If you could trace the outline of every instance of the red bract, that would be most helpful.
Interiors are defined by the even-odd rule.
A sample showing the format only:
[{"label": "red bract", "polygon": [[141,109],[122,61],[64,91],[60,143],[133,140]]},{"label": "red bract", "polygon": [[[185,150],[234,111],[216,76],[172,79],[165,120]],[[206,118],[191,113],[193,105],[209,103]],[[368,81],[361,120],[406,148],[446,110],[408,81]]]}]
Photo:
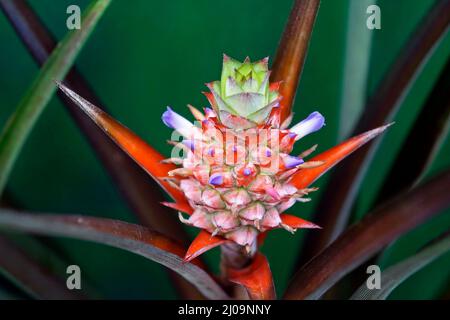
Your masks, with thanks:
[{"label": "red bract", "polygon": [[255,257],[250,265],[244,268],[236,270],[231,268],[227,269],[226,273],[230,281],[241,285],[245,287],[250,298],[258,300],[267,300],[276,298],[274,285],[269,264],[265,256],[259,253]]},{"label": "red bract", "polygon": [[203,253],[213,248],[223,244],[229,240],[220,237],[214,236],[207,232],[202,230],[196,237],[191,244],[186,253],[184,257],[184,260],[189,262],[197,257]]}]

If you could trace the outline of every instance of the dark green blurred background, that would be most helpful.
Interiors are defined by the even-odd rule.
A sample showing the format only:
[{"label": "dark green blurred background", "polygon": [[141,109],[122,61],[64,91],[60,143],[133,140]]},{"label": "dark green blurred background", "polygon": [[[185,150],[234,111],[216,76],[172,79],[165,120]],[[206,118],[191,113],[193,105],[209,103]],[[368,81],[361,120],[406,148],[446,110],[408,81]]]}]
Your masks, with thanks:
[{"label": "dark green blurred background", "polygon": [[[160,121],[160,115],[168,104],[187,116],[187,102],[199,107],[206,106],[206,100],[201,93],[205,83],[219,78],[223,53],[242,60],[248,54],[253,60],[274,55],[291,6],[291,0],[263,1],[245,0],[209,1],[203,0],[135,1],[115,0],[111,5],[77,60],[77,66],[115,117],[168,156],[170,148],[164,143],[171,133]],[[294,110],[297,122],[316,109],[325,115],[328,125],[319,132],[303,140],[298,151],[319,142],[319,153],[344,139],[369,95],[374,94],[377,86],[411,33],[434,2],[430,0],[322,0]],[[8,185],[8,195],[17,204],[26,209],[47,212],[82,213],[131,221],[135,220],[58,98],[54,98],[41,117],[21,153]],[[100,297],[158,299],[175,298],[175,293],[163,268],[145,259],[120,250],[76,240],[58,239],[51,242],[67,256],[70,263],[81,265],[84,280],[97,290]],[[402,142],[450,53],[450,38],[447,34],[445,41],[437,48],[403,103],[401,111],[395,118],[396,125],[389,129],[361,190],[354,216],[358,219],[367,212]],[[0,128],[4,124],[35,77],[38,68],[4,16],[0,13]],[[263,249],[269,259],[279,294],[283,291],[290,276],[304,234],[301,230],[294,236],[282,231],[274,231],[269,236]],[[393,293],[392,298],[434,298],[448,288],[450,277],[450,255],[447,254],[411,278]],[[396,243],[382,259],[383,267],[398,261],[414,252],[425,243],[450,226],[450,211],[405,236]],[[41,18],[59,40],[66,32],[66,7],[78,3],[83,10],[88,4],[87,0],[35,0],[30,2]],[[382,9],[382,30],[368,31],[365,24],[367,5],[377,3]],[[447,136],[446,143],[433,167],[433,173],[450,166],[450,141]],[[311,203],[298,205],[291,212],[309,219],[320,197],[318,192]],[[218,249],[206,255],[211,266],[217,270]],[[65,268],[55,267],[57,272],[65,277]],[[324,177],[318,186],[327,181]]]}]

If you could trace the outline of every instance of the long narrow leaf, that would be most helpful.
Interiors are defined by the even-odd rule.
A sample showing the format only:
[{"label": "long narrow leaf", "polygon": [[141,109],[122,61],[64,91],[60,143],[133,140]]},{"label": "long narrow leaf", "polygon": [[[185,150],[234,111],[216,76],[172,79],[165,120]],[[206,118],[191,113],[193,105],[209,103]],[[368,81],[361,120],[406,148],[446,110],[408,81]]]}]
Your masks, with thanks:
[{"label": "long narrow leaf", "polygon": [[345,42],[345,55],[343,77],[342,96],[339,111],[340,116],[339,123],[339,138],[342,139],[348,137],[356,121],[364,108],[366,101],[366,94],[370,60],[370,54],[374,32],[361,26],[365,25],[367,17],[366,12],[368,6],[376,4],[376,0],[350,0],[348,6],[348,16],[347,29]]},{"label": "long narrow leaf", "polygon": [[281,120],[287,118],[291,112],[301,73],[307,53],[309,42],[321,0],[295,0],[295,2],[280,42],[274,62],[271,78],[272,81],[283,81],[280,89],[280,93],[283,97],[281,104]]},{"label": "long narrow leaf", "polygon": [[21,213],[10,210],[0,209],[0,227],[8,229],[49,236],[62,236],[95,242],[126,250],[142,256],[159,263],[178,273],[191,283],[206,297],[212,299],[224,299],[228,298],[225,292],[199,264],[189,263],[183,260],[185,249],[176,242],[158,233],[141,226],[115,220],[81,216],[57,215],[48,215]]},{"label": "long narrow leaf", "polygon": [[[428,174],[436,158],[443,146],[445,139],[449,132],[450,126],[450,92],[447,87],[450,82],[450,61],[448,61],[444,69],[442,70],[438,80],[424,105],[395,160],[394,164],[391,168],[374,202],[375,206],[380,203],[387,201],[397,194],[419,184]],[[364,271],[367,266],[362,265],[359,270],[354,273],[355,278],[353,282],[356,286],[360,281],[360,277],[364,275]],[[382,252],[375,259],[379,260],[383,258],[389,250],[387,249]],[[367,264],[372,264],[376,262],[368,261]],[[404,163],[408,163],[407,167]]]},{"label": "long narrow leaf", "polygon": [[450,199],[448,192],[450,185],[450,171],[447,171],[422,186],[400,196],[386,205],[381,207],[351,227],[335,241],[312,259],[297,272],[290,284],[285,295],[285,299],[316,299],[343,277],[397,238],[438,214],[443,210],[450,207]]},{"label": "long narrow leaf", "polygon": [[93,2],[83,15],[81,29],[70,31],[54,51],[39,73],[37,77],[27,92],[17,108],[15,112],[9,120],[0,137],[0,194],[2,193],[15,161],[30,131],[55,91],[53,80],[56,79],[62,80],[74,62],[78,54],[110,2],[110,0],[99,0]]},{"label": "long narrow leaf", "polygon": [[[381,125],[392,119],[407,93],[425,64],[432,55],[434,50],[445,37],[450,21],[450,15],[441,13],[450,11],[450,0],[438,0],[413,34],[393,65],[390,73],[380,82],[380,86],[366,108],[352,134],[362,132]],[[298,265],[303,264],[334,240],[343,230],[347,224],[351,210],[363,177],[372,158],[380,142],[372,144],[369,148],[364,148],[341,165],[338,169],[333,172],[327,185],[321,197],[325,200],[320,202],[316,211],[317,215],[315,222],[323,228],[323,232],[317,233],[308,233],[304,243],[308,244],[303,248]]]},{"label": "long narrow leaf", "polygon": [[[394,194],[407,189],[420,182],[426,174],[432,164],[434,159],[439,151],[450,129],[450,92],[449,88],[450,80],[450,59],[442,72],[435,86],[424,105],[405,141],[382,187],[377,203],[382,199],[385,200],[390,198]],[[407,167],[404,163],[408,163]]]},{"label": "long narrow leaf", "polygon": [[66,286],[64,279],[55,277],[50,271],[40,265],[32,258],[5,237],[0,234],[0,262],[1,272],[9,278],[32,297],[39,299],[82,299],[81,295],[69,290]]},{"label": "long narrow leaf", "polygon": [[442,239],[428,246],[415,255],[395,265],[390,267],[381,273],[381,289],[369,289],[365,283],[354,293],[350,299],[355,300],[385,300],[395,288],[415,273],[425,267],[450,250],[450,234]]}]

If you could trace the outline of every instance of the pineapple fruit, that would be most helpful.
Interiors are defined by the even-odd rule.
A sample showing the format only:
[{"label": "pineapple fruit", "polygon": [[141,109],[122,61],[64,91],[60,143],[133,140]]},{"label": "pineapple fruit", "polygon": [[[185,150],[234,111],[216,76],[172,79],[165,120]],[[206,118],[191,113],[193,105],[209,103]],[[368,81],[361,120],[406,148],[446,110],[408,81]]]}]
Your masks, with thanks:
[{"label": "pineapple fruit", "polygon": [[[279,82],[269,83],[268,57],[253,63],[247,57],[242,63],[224,55],[221,79],[207,84],[210,92],[204,93],[212,107],[204,109],[204,114],[190,105],[189,107],[197,123],[191,122],[176,113],[169,106],[162,116],[163,122],[182,136],[182,142],[170,141],[184,152],[181,156],[174,150],[173,156],[165,161],[181,166],[169,172],[165,180],[183,192],[193,210],[193,214],[187,218],[179,213],[180,220],[185,224],[206,230],[213,235],[221,236],[232,241],[252,256],[256,251],[258,235],[273,228],[283,228],[294,233],[293,228],[283,223],[280,214],[297,202],[308,201],[307,195],[317,189],[313,188],[299,189],[289,182],[291,178],[299,169],[321,166],[322,162],[305,162],[304,158],[314,151],[315,146],[298,156],[290,155],[296,141],[308,134],[319,130],[324,124],[324,117],[316,111],[304,120],[288,129],[292,115],[280,124],[280,105]],[[310,228],[318,227],[311,223]]]}]

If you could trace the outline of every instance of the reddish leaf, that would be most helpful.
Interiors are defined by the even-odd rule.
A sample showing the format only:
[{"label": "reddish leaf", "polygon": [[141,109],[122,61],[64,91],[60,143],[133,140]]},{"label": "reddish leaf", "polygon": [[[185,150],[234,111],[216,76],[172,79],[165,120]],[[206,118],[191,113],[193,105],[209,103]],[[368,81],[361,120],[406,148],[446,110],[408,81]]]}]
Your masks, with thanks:
[{"label": "reddish leaf", "polygon": [[191,263],[183,261],[185,248],[176,242],[159,233],[141,226],[116,220],[83,216],[29,214],[3,209],[0,212],[0,227],[10,230],[14,230],[49,236],[61,236],[100,243],[132,252],[159,263],[178,273],[192,284],[206,297],[212,299],[228,299],[227,295],[223,290],[205,270],[199,262]]},{"label": "reddish leaf", "polygon": [[174,165],[160,162],[165,159],[163,156],[130,130],[118,122],[99,108],[90,103],[61,83],[57,83],[60,89],[74,102],[118,145],[137,163],[151,176],[158,182],[161,186],[178,204],[182,205],[187,204],[187,200],[181,191],[173,187],[167,182],[159,178],[167,176],[168,171],[178,168]]},{"label": "reddish leaf", "polygon": [[271,78],[272,81],[283,81],[280,89],[280,93],[283,97],[281,104],[281,121],[287,118],[291,111],[300,76],[306,56],[310,38],[317,13],[319,8],[320,0],[296,0],[292,10],[278,49],[274,63]]},{"label": "reddish leaf", "polygon": [[[400,193],[407,190],[420,183],[428,174],[436,158],[445,144],[444,141],[448,134],[450,127],[450,92],[449,88],[450,78],[450,60],[448,60],[438,79],[421,110],[418,116],[395,159],[394,163],[386,177],[373,203],[373,207],[390,200]],[[378,258],[374,257],[361,266],[353,272],[349,281],[356,286],[363,282],[367,275],[366,270],[368,266],[374,264]],[[345,285],[348,289],[348,283],[341,282],[337,284],[336,292],[343,291]],[[350,290],[355,291],[356,287]],[[383,251],[379,254],[383,256]]]},{"label": "reddish leaf", "polygon": [[[420,23],[401,52],[384,79],[380,81],[380,85],[366,107],[353,132],[355,133],[362,132],[381,125],[392,119],[408,92],[436,49],[446,38],[448,27],[450,20],[450,15],[445,13],[450,12],[450,0],[437,0]],[[309,244],[301,251],[300,265],[308,260],[319,252],[337,237],[347,226],[353,204],[358,193],[361,182],[371,160],[377,149],[378,144],[372,144],[369,148],[365,148],[353,156],[332,173],[326,187],[322,193],[322,198],[326,200],[320,202],[318,209],[318,215],[314,220],[324,228],[323,232],[309,234],[304,242]]]},{"label": "reddish leaf", "polygon": [[280,216],[283,224],[295,229],[299,229],[303,228],[310,229],[321,229],[321,227],[313,223],[293,215],[285,214],[281,214]]},{"label": "reddish leaf", "polygon": [[183,259],[188,262],[194,259],[205,252],[222,244],[228,241],[227,239],[220,237],[216,236],[212,236],[208,231],[202,230],[196,237],[191,244],[186,253]]},{"label": "reddish leaf", "polygon": [[4,273],[13,278],[19,286],[25,289],[27,293],[38,299],[56,299],[60,300],[67,299],[81,299],[85,297],[73,291],[68,290],[64,280],[53,275],[51,271],[45,268],[14,244],[6,238],[0,235],[0,267]]},{"label": "reddish leaf", "polygon": [[228,279],[232,282],[239,284],[245,287],[249,295],[252,300],[270,300],[276,298],[271,270],[266,257],[260,253],[257,253],[251,264],[247,267],[238,270],[229,268],[227,271]]},{"label": "reddish leaf", "polygon": [[285,294],[285,299],[317,299],[331,287],[346,275],[393,241],[402,235],[418,226],[450,207],[450,199],[448,192],[450,185],[450,170],[429,182],[400,196],[387,204],[379,208],[348,229],[330,245],[313,258],[296,273]]},{"label": "reddish leaf", "polygon": [[[423,107],[397,156],[394,164],[389,172],[386,176],[386,180],[381,188],[376,203],[390,199],[392,196],[410,188],[424,178],[438,153],[442,147],[450,129],[450,92],[449,88],[450,80],[450,60],[448,60],[446,66],[441,72],[440,76]],[[404,163],[408,163],[407,167]]]},{"label": "reddish leaf", "polygon": [[353,152],[368,142],[382,133],[390,124],[366,132],[350,139],[312,158],[310,161],[321,161],[325,162],[323,165],[313,168],[300,169],[293,177],[291,181],[297,188],[305,188],[312,184],[316,180],[334,166]]}]

